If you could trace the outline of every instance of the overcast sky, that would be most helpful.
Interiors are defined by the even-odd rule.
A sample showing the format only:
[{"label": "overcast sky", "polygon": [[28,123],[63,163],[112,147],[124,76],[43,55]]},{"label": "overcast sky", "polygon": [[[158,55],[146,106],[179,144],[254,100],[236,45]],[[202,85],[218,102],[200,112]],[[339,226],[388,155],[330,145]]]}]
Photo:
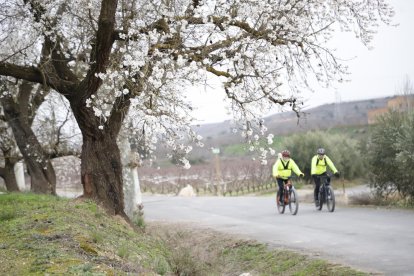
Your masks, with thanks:
[{"label": "overcast sky", "polygon": [[[413,33],[414,25],[414,0],[388,0],[394,6],[396,13],[393,23],[400,24],[396,27],[388,26],[381,26],[371,45],[373,49],[369,50],[349,34],[340,36],[335,42],[339,56],[350,61],[345,62],[349,66],[350,82],[335,85],[329,89],[325,89],[315,86],[315,93],[307,92],[302,93],[305,109],[328,103],[349,101],[396,95],[400,91],[407,76],[414,83],[414,52],[412,47],[414,43]],[[191,88],[192,100],[197,107],[193,115],[197,118],[199,123],[219,122],[231,118],[226,113],[224,105],[224,92],[219,84],[212,84],[212,87]]]}]

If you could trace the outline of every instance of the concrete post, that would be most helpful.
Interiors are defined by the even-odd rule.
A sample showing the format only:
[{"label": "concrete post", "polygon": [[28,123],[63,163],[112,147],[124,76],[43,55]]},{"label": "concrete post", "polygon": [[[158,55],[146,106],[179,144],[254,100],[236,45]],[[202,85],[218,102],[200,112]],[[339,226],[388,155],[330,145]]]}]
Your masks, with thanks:
[{"label": "concrete post", "polygon": [[138,163],[136,159],[136,154],[131,151],[131,147],[127,137],[122,137],[120,142],[121,159],[123,167],[123,184],[125,211],[126,214],[132,219],[135,213],[141,212],[142,208],[142,196],[141,194],[137,167],[138,169]]},{"label": "concrete post", "polygon": [[17,184],[20,191],[25,191],[27,190],[25,182],[24,171],[24,166],[23,161],[18,161],[14,166],[14,171],[16,179]]}]

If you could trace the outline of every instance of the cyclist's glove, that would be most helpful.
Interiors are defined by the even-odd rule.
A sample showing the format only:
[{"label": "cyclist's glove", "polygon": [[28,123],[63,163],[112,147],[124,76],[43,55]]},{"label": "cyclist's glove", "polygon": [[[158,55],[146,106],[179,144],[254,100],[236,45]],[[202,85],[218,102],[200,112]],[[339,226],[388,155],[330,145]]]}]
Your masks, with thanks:
[{"label": "cyclist's glove", "polygon": [[340,174],[341,173],[337,172],[334,174],[338,179],[340,175]]},{"label": "cyclist's glove", "polygon": [[300,177],[304,177],[304,174],[302,173],[298,176]]}]

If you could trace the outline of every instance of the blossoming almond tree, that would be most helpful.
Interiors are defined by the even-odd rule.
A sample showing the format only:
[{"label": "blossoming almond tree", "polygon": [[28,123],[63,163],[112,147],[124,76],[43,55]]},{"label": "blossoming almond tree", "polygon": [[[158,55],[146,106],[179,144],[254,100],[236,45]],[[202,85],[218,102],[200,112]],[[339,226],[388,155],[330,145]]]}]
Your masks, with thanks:
[{"label": "blossoming almond tree", "polygon": [[[56,93],[51,93],[40,85],[35,85],[26,81],[21,81],[17,83],[11,83],[3,79],[0,89],[0,129],[4,129],[0,133],[0,144],[5,160],[4,173],[0,172],[0,176],[5,175],[5,179],[7,188],[14,186],[11,176],[14,172],[13,167],[21,158],[20,153],[23,157],[30,176],[31,191],[37,193],[56,194],[56,176],[50,159],[71,155],[79,155],[80,151],[76,145],[80,145],[79,138],[76,142],[76,135],[80,135],[76,125],[71,124],[71,112],[68,103],[64,102],[64,97]],[[71,130],[65,125],[73,125]]]},{"label": "blossoming almond tree", "polygon": [[[56,194],[56,176],[48,155],[43,148],[31,127],[35,118],[39,106],[43,103],[44,99],[48,92],[43,90],[40,86],[23,80],[13,85],[7,80],[3,78],[0,88],[2,95],[0,99],[0,104],[3,108],[5,120],[12,130],[14,139],[25,162],[31,179],[31,191],[38,193]],[[6,140],[0,142],[0,146],[7,146]],[[39,86],[36,88],[33,86]]]},{"label": "blossoming almond tree", "polygon": [[14,139],[10,129],[7,125],[4,118],[2,114],[0,114],[0,164],[3,163],[0,167],[0,177],[4,180],[7,191],[19,191],[19,189],[15,175],[14,168],[15,164],[21,159],[17,150],[17,146]]},{"label": "blossoming almond tree", "polygon": [[[192,108],[185,99],[184,86],[205,81],[208,74],[213,74],[223,82],[224,92],[230,101],[235,118],[244,124],[243,134],[247,139],[254,140],[255,135],[265,135],[266,131],[259,113],[274,105],[290,104],[296,111],[296,97],[301,89],[306,88],[309,80],[314,78],[325,83],[342,80],[346,70],[327,43],[337,30],[353,31],[364,44],[369,44],[379,21],[389,23],[394,12],[384,0],[327,0],[243,0],[157,0],[153,1],[135,0],[92,0],[87,2],[79,0],[0,0],[0,45],[0,75],[45,84],[63,95],[68,99],[83,136],[81,175],[85,196],[99,199],[110,210],[117,214],[124,214],[120,156],[116,138],[125,120],[139,132],[157,133],[147,142],[158,143],[160,137],[168,137],[166,144],[177,150],[190,151],[178,141],[184,130],[199,143],[199,137],[189,131],[189,113]],[[262,148],[262,156],[269,150]]]}]

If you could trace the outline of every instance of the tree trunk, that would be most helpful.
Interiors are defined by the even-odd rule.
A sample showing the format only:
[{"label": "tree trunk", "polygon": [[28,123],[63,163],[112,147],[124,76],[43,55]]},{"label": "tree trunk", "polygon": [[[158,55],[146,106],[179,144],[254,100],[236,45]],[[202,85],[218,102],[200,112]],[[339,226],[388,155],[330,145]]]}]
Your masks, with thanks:
[{"label": "tree trunk", "polygon": [[27,118],[22,118],[20,111],[17,105],[11,97],[3,97],[1,101],[3,105],[6,119],[12,129],[17,144],[27,166],[31,179],[31,192],[56,195],[56,178],[54,170],[49,158],[44,152],[40,144],[27,121]]},{"label": "tree trunk", "polygon": [[83,140],[81,159],[81,171],[82,183],[84,190],[84,196],[90,198],[97,198],[104,206],[118,214],[124,214],[123,190],[122,173],[122,168],[119,149],[116,143],[116,140],[111,137],[102,136],[98,141],[95,137],[86,136]]},{"label": "tree trunk", "polygon": [[7,191],[14,192],[19,191],[19,187],[18,187],[15,175],[14,168],[14,163],[13,163],[9,160],[6,157],[5,162],[5,166],[4,168],[0,168],[0,177],[2,177],[4,179]]},{"label": "tree trunk", "polygon": [[76,98],[70,101],[73,112],[83,136],[83,141],[81,157],[81,180],[83,187],[84,197],[95,199],[102,204],[106,209],[114,214],[118,214],[127,217],[124,211],[124,201],[122,171],[122,165],[120,155],[120,151],[116,141],[122,121],[121,117],[114,122],[107,122],[104,129],[99,129],[100,122],[98,117],[95,116],[92,108],[88,107]]}]

